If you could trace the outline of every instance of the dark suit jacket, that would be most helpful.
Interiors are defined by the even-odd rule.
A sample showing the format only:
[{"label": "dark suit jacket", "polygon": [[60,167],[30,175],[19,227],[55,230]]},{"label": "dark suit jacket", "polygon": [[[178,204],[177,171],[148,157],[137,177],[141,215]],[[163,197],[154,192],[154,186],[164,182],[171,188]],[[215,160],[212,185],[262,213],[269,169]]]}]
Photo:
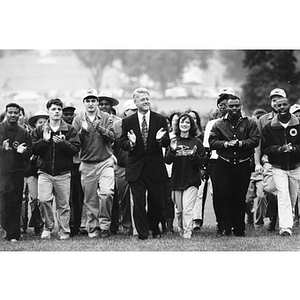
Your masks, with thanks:
[{"label": "dark suit jacket", "polygon": [[[126,151],[129,151],[126,166],[126,172],[125,179],[128,181],[136,181],[140,175],[140,174],[145,164],[146,166],[152,181],[162,181],[167,179],[168,177],[164,161],[161,147],[167,147],[170,143],[166,118],[160,114],[150,111],[150,118],[147,142],[147,150],[145,151],[137,113],[134,114],[123,119],[122,124],[122,133],[120,143],[121,148]],[[130,144],[127,134],[132,129],[136,136],[136,144],[132,150]],[[162,127],[167,131],[160,142],[156,142],[156,133]]]}]

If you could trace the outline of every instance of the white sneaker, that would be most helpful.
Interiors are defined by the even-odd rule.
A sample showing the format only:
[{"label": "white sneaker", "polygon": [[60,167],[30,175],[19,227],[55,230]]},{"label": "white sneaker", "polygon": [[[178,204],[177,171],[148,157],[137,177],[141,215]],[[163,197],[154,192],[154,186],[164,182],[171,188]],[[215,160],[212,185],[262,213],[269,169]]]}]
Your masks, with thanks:
[{"label": "white sneaker", "polygon": [[285,228],[281,229],[279,233],[281,237],[282,236],[292,236],[292,232],[290,228]]},{"label": "white sneaker", "polygon": [[70,235],[65,233],[60,235],[60,240],[65,240],[70,239]]},{"label": "white sneaker", "polygon": [[43,230],[41,237],[41,239],[50,239],[51,237],[51,231],[47,230]]},{"label": "white sneaker", "polygon": [[88,234],[89,238],[98,238],[99,237],[99,233],[96,229],[96,231],[89,233]]},{"label": "white sneaker", "polygon": [[181,236],[186,239],[190,239],[192,235],[192,233],[190,232],[186,232]]}]

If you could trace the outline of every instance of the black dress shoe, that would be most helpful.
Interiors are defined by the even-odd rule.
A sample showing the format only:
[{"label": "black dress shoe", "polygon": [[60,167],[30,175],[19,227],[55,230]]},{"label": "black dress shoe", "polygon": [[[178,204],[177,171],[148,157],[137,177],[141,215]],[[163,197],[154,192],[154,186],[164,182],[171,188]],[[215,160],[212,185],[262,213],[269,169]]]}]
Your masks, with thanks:
[{"label": "black dress shoe", "polygon": [[143,240],[149,239],[147,238],[149,237],[139,235],[138,238],[138,239]]}]

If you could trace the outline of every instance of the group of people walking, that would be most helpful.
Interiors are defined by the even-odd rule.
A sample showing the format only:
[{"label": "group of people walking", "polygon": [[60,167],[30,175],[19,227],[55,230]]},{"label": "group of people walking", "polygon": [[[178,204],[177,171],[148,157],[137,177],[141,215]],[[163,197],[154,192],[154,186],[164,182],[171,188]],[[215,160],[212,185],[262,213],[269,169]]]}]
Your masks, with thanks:
[{"label": "group of people walking", "polygon": [[[106,91],[99,94],[92,87],[85,90],[82,97],[84,111],[77,114],[74,105],[69,102],[64,103],[58,98],[49,100],[46,105],[47,112],[38,111],[24,124],[25,110],[16,103],[6,104],[4,120],[0,124],[0,222],[5,234],[4,239],[17,242],[30,226],[34,228],[33,234],[49,239],[57,229],[59,239],[65,240],[78,234],[87,234],[89,238],[107,238],[113,234],[122,234],[136,237],[141,240],[151,238],[160,238],[162,234],[173,234],[176,230],[183,238],[190,239],[195,231],[201,229],[208,184],[210,182],[218,236],[245,236],[245,220],[258,228],[264,226],[264,218],[269,217],[268,230],[275,230],[277,218],[279,222],[279,235],[291,235],[297,220],[300,173],[300,124],[296,113],[300,111],[300,106],[291,106],[284,90],[277,88],[270,92],[272,113],[257,109],[250,118],[242,110],[242,102],[231,87],[220,89],[216,108],[203,131],[199,115],[196,111],[176,112],[167,117],[151,110],[150,92],[145,88],[137,88],[133,93],[133,97],[123,104],[123,118],[117,116],[115,107],[120,102]],[[31,209],[28,221],[28,202]],[[173,228],[175,218],[177,229]]]}]

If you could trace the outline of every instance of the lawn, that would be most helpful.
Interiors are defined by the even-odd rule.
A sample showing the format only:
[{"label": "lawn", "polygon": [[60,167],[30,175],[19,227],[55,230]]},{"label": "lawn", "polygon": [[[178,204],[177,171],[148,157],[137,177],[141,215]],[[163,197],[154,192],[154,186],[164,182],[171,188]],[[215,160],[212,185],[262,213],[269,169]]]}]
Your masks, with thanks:
[{"label": "lawn", "polygon": [[216,235],[215,219],[212,207],[211,198],[209,196],[206,205],[204,224],[201,231],[196,233],[190,240],[182,239],[177,232],[170,236],[164,236],[160,239],[152,239],[150,235],[148,240],[142,241],[132,237],[128,237],[118,234],[105,239],[90,239],[86,236],[77,236],[66,241],[60,241],[55,233],[50,240],[42,240],[38,237],[32,236],[31,230],[23,237],[22,241],[14,243],[3,240],[3,235],[0,231],[0,251],[107,251],[111,252],[124,251],[172,251],[176,252],[183,251],[257,251],[300,251],[300,228],[294,228],[292,237],[282,237],[278,235],[278,230],[275,232],[269,232],[265,229],[269,219],[265,219],[265,227],[258,229],[254,229],[254,227],[247,225],[246,230],[246,237],[221,237]]},{"label": "lawn", "polygon": [[280,237],[277,232],[268,232],[265,227],[261,229],[257,230],[252,227],[247,227],[246,232],[246,237],[221,237],[216,235],[214,226],[204,226],[201,231],[196,233],[190,240],[185,240],[175,233],[171,236],[164,236],[160,239],[152,239],[150,236],[148,240],[142,241],[132,237],[128,237],[121,235],[115,235],[105,239],[90,239],[86,236],[77,236],[66,241],[60,241],[56,234],[49,240],[41,240],[40,238],[34,237],[29,233],[24,236],[22,241],[16,243],[6,242],[1,236],[0,245],[0,251],[300,251],[300,239],[299,228],[294,229],[292,237]]}]

